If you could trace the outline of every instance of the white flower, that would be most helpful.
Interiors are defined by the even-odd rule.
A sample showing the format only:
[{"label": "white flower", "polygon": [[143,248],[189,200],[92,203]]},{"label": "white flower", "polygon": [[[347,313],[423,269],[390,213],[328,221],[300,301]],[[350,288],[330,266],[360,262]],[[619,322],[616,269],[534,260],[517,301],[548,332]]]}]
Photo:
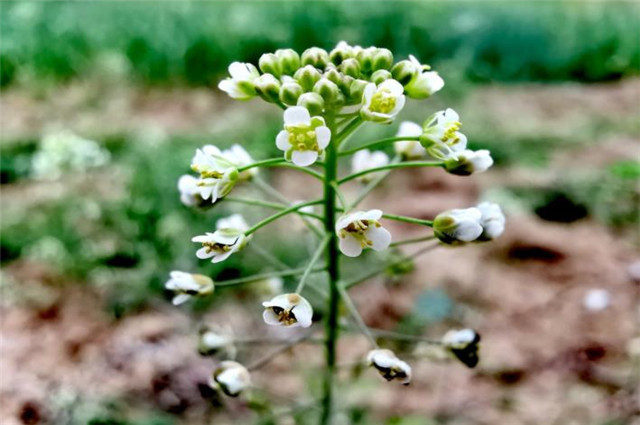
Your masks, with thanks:
[{"label": "white flower", "polygon": [[421,142],[431,156],[444,160],[451,157],[453,153],[464,151],[468,142],[466,136],[458,131],[461,126],[458,114],[452,109],[448,109],[435,113],[430,119],[426,121],[423,127],[423,132],[420,137]]},{"label": "white flower", "polygon": [[249,229],[249,226],[242,215],[237,213],[230,216],[218,219],[216,223],[216,230],[220,230],[229,229],[238,231],[243,232]]},{"label": "white flower", "polygon": [[238,171],[236,167],[223,157],[221,152],[217,147],[210,145],[206,145],[202,149],[198,149],[192,160],[191,166],[192,170],[200,174],[200,178],[197,183],[200,188],[200,195],[204,200],[211,199],[211,203],[215,203],[217,199],[224,197],[233,189],[238,178]]},{"label": "white flower", "polygon": [[468,150],[464,150],[460,152],[451,152],[444,162],[444,167],[446,171],[452,174],[466,176],[476,173],[484,172],[493,165],[493,160],[488,150],[480,150],[476,151]]},{"label": "white flower", "polygon": [[260,76],[259,72],[255,66],[249,63],[234,62],[227,68],[231,77],[224,80],[218,84],[218,88],[226,93],[231,97],[238,100],[246,100],[250,99],[256,95],[254,84],[254,81]]},{"label": "white flower", "polygon": [[595,312],[600,311],[605,309],[609,306],[611,297],[609,291],[602,289],[592,289],[586,293],[583,300],[583,304],[586,309],[590,311]]},{"label": "white flower", "polygon": [[389,79],[384,81],[376,87],[375,83],[370,83],[365,86],[363,93],[363,105],[360,111],[361,116],[365,120],[381,123],[390,123],[404,106],[406,100],[403,93],[404,89],[402,85],[397,80]]},{"label": "white flower", "polygon": [[[423,157],[427,154],[426,150],[419,141],[405,140],[407,141],[399,141],[394,143],[394,149],[396,153],[406,159],[418,159]],[[421,126],[413,122],[405,121],[401,123],[398,131],[395,137],[420,137],[423,131]]]},{"label": "white flower", "polygon": [[200,235],[192,238],[192,242],[201,243],[202,247],[196,252],[196,256],[201,259],[206,259],[211,258],[212,263],[217,263],[225,260],[232,254],[242,249],[246,244],[250,238],[245,236],[242,230],[230,228],[221,228],[212,233],[207,232],[205,235]]},{"label": "white flower", "polygon": [[292,327],[301,327],[306,328],[311,326],[312,322],[313,310],[311,304],[304,298],[298,294],[292,293],[279,295],[268,301],[261,303],[265,309],[263,316],[264,322],[270,325]]},{"label": "white flower", "polygon": [[281,150],[285,152],[285,158],[290,161],[299,166],[307,166],[313,164],[323,152],[330,142],[331,136],[331,130],[326,126],[323,117],[311,117],[307,109],[300,106],[296,106],[285,109],[284,116],[284,130],[280,131],[276,139],[276,146]]},{"label": "white flower", "polygon": [[367,361],[368,365],[376,368],[383,378],[388,381],[397,380],[404,385],[408,385],[411,380],[412,372],[411,368],[408,364],[397,357],[393,351],[386,349],[376,349],[369,352],[367,356]]},{"label": "white flower", "polygon": [[193,296],[203,296],[211,294],[214,290],[214,283],[209,277],[197,274],[192,274],[180,271],[172,271],[170,274],[170,278],[165,284],[165,288],[171,291],[175,294],[172,300],[173,305],[178,305],[183,303],[190,299]]},{"label": "white flower", "polygon": [[[230,163],[236,167],[240,168],[254,163],[253,159],[247,151],[239,144],[234,144],[228,149],[221,151],[220,155]],[[258,167],[254,167],[239,173],[238,178],[241,181],[251,180],[253,176],[257,175],[258,171]]]},{"label": "white flower", "polygon": [[251,379],[249,371],[242,365],[234,361],[223,361],[217,369],[213,373],[210,385],[212,388],[219,389],[225,394],[231,397],[236,397],[251,385]]},{"label": "white flower", "polygon": [[478,353],[479,349],[479,343],[481,339],[480,335],[475,331],[471,329],[463,329],[461,330],[450,330],[443,336],[442,341],[443,346],[447,350],[467,366],[471,368],[475,367],[479,361]]},{"label": "white flower", "polygon": [[350,257],[356,257],[360,255],[364,248],[371,248],[377,251],[385,250],[389,245],[391,241],[391,235],[378,221],[382,216],[382,211],[376,209],[368,211],[360,211],[349,213],[340,217],[337,221],[335,229],[340,241],[339,246],[342,253]]},{"label": "white flower", "polygon": [[180,201],[186,206],[192,207],[195,206],[202,205],[203,201],[200,192],[200,187],[198,184],[199,180],[195,177],[190,175],[182,175],[178,181],[178,189],[180,193]]},{"label": "white flower", "polygon": [[[223,350],[231,354],[235,354],[235,348],[233,342],[233,337],[216,331],[208,327],[204,327],[200,332],[198,347],[198,350],[201,355],[213,355]],[[229,357],[234,357],[233,355]]]},{"label": "white flower", "polygon": [[477,208],[469,208],[465,209],[454,209],[441,213],[434,219],[433,228],[435,236],[443,242],[450,244],[458,242],[470,242],[476,240],[483,232],[483,228],[481,224],[482,212]]},{"label": "white flower", "polygon": [[[352,158],[351,167],[351,172],[355,173],[373,168],[384,166],[389,163],[389,157],[384,152],[380,151],[372,152],[367,149],[364,149],[356,152]],[[372,180],[375,176],[380,174],[380,172],[376,173],[372,173],[366,174],[358,178],[359,182],[366,183]]]},{"label": "white flower", "polygon": [[429,66],[422,65],[412,54],[409,57],[410,62],[419,70],[417,74],[405,87],[405,91],[409,97],[417,99],[425,99],[440,90],[444,87],[444,81],[437,72],[425,70]]},{"label": "white flower", "polygon": [[482,240],[492,240],[498,238],[504,231],[506,219],[499,205],[494,203],[486,202],[482,202],[475,207],[483,214],[480,220],[483,231],[482,235],[477,239]]}]

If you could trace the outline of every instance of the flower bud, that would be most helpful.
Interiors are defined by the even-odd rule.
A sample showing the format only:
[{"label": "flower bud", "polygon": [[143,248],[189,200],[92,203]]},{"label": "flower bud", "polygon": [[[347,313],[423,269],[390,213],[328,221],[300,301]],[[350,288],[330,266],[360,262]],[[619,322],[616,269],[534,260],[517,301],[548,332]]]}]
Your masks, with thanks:
[{"label": "flower bud", "polygon": [[263,99],[268,102],[274,103],[278,101],[280,92],[281,84],[279,80],[271,74],[264,74],[257,79],[256,79],[254,83],[256,91],[259,95]]},{"label": "flower bud", "polygon": [[408,84],[417,76],[420,71],[420,69],[416,67],[414,63],[409,60],[403,60],[394,65],[391,71],[393,78],[399,82],[404,86]]},{"label": "flower bud", "polygon": [[441,241],[448,244],[453,244],[463,242],[470,242],[475,240],[483,233],[483,228],[480,222],[482,215],[481,211],[476,208],[469,208],[465,209],[455,209],[443,212],[436,216],[433,225],[434,235]]},{"label": "flower bud", "polygon": [[488,150],[480,150],[476,151],[468,150],[463,150],[465,151],[454,153],[444,161],[444,166],[447,172],[457,175],[466,176],[470,175],[474,173],[484,172],[493,165],[493,161]]},{"label": "flower bud", "polygon": [[450,330],[443,336],[442,341],[443,346],[447,350],[468,367],[473,368],[478,364],[479,360],[478,354],[479,348],[479,343],[481,339],[480,335],[475,331],[471,329],[463,329],[461,330]]},{"label": "flower bud", "polygon": [[213,388],[218,389],[228,396],[232,397],[236,397],[244,390],[251,385],[251,378],[248,370],[242,365],[234,361],[223,361],[217,369],[213,373],[211,378],[210,385]]},{"label": "flower bud", "polygon": [[204,356],[211,356],[223,350],[227,350],[233,347],[233,340],[230,336],[224,335],[206,327],[200,330],[198,346],[198,352]]},{"label": "flower bud", "polygon": [[380,70],[382,69],[386,70],[390,69],[393,64],[393,55],[391,51],[385,48],[378,48],[373,52],[372,59],[372,71]]},{"label": "flower bud", "polygon": [[376,71],[370,76],[370,81],[378,85],[382,83],[384,81],[392,78],[392,74],[387,70],[381,69]]},{"label": "flower bud", "polygon": [[302,65],[311,65],[317,68],[324,69],[329,61],[329,56],[326,50],[316,47],[312,47],[304,51],[302,55],[301,60]]},{"label": "flower bud", "polygon": [[303,92],[303,88],[295,81],[291,81],[283,84],[280,90],[280,101],[286,105],[293,106],[297,104],[298,99]]},{"label": "flower bud", "polygon": [[444,80],[440,77],[438,73],[434,71],[424,72],[419,74],[405,86],[405,91],[409,97],[416,99],[426,99],[436,92],[440,90],[444,87]]},{"label": "flower bud", "polygon": [[321,115],[323,111],[324,107],[324,99],[319,94],[312,92],[308,93],[304,93],[298,98],[297,105],[300,106],[305,107],[313,117],[314,116]]},{"label": "flower bud", "polygon": [[355,78],[359,78],[360,74],[360,64],[356,59],[350,58],[345,60],[340,64],[339,69],[342,73],[351,77]]},{"label": "flower bud", "polygon": [[279,61],[280,68],[283,74],[288,75],[293,75],[300,67],[300,57],[298,53],[291,49],[280,49],[275,51],[275,55]]},{"label": "flower bud", "polygon": [[295,71],[294,78],[302,87],[306,91],[310,91],[313,87],[317,81],[319,81],[322,77],[322,73],[312,65],[307,65]]},{"label": "flower bud", "polygon": [[375,53],[377,49],[374,47],[370,47],[361,50],[358,54],[356,58],[360,64],[362,73],[368,74],[373,71],[373,62]]},{"label": "flower bud", "polygon": [[334,49],[330,52],[329,57],[330,61],[336,65],[340,65],[344,61],[347,59],[353,58],[354,54],[353,47],[349,45],[344,41],[340,41]]},{"label": "flower bud", "polygon": [[486,241],[496,239],[504,232],[506,219],[499,205],[494,203],[486,202],[482,202],[475,207],[482,212],[482,216],[480,222],[483,228],[483,232],[477,240]]},{"label": "flower bud", "polygon": [[358,79],[353,81],[350,85],[349,90],[349,103],[359,103],[362,101],[363,95],[365,88],[369,83],[368,81]]},{"label": "flower bud", "polygon": [[402,385],[409,385],[412,377],[412,371],[410,366],[405,362],[399,359],[392,350],[384,349],[376,349],[369,352],[367,356],[367,362],[370,366],[375,368],[386,381],[398,380]]},{"label": "flower bud", "polygon": [[338,86],[333,82],[326,78],[323,78],[315,84],[312,91],[318,94],[324,99],[326,105],[334,106],[338,106],[344,103],[344,96],[341,92]]},{"label": "flower bud", "polygon": [[276,77],[280,77],[282,73],[282,69],[278,58],[275,54],[271,53],[265,53],[260,57],[259,62],[259,67],[261,71],[265,74],[271,74]]}]

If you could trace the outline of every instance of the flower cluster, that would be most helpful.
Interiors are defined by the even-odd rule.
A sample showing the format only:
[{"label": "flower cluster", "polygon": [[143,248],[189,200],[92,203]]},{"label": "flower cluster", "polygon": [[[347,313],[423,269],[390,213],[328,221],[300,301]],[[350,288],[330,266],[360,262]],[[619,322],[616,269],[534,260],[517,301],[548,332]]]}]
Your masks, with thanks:
[{"label": "flower cluster", "polygon": [[433,223],[434,235],[441,241],[448,244],[472,242],[473,241],[487,241],[492,240],[498,237],[503,233],[505,225],[505,217],[499,205],[487,202],[483,202],[472,208],[450,210],[439,214],[435,219]]}]

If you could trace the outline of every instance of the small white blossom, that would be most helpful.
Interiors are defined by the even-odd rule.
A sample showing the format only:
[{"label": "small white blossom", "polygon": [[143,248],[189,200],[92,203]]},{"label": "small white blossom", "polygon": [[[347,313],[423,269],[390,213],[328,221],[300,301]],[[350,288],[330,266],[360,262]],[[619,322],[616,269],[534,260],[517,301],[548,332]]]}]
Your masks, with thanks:
[{"label": "small white blossom", "polygon": [[304,298],[298,294],[293,293],[279,295],[268,301],[261,303],[265,309],[263,313],[263,318],[266,324],[278,326],[293,327],[301,327],[306,328],[311,326],[312,322],[313,310],[311,304]]},{"label": "small white blossom", "polygon": [[233,189],[238,178],[238,172],[237,168],[222,156],[222,152],[216,147],[212,145],[206,145],[202,149],[198,149],[192,160],[191,166],[192,170],[200,174],[200,178],[197,183],[200,188],[200,195],[204,200],[211,199],[212,203],[225,196]]},{"label": "small white blossom", "polygon": [[[384,152],[380,151],[371,152],[367,148],[356,152],[352,157],[351,168],[351,173],[356,173],[370,169],[387,165],[389,162],[389,157]],[[366,183],[368,182],[381,173],[372,173],[366,174],[358,178],[359,182]]]},{"label": "small white blossom", "polygon": [[220,230],[229,229],[241,232],[243,232],[249,229],[249,226],[241,214],[236,213],[226,217],[218,219],[216,223],[216,230]]},{"label": "small white blossom", "polygon": [[386,349],[376,349],[369,352],[367,356],[367,364],[377,369],[381,376],[388,381],[397,380],[404,385],[409,385],[412,375],[411,367],[405,362],[398,358],[393,351]]},{"label": "small white blossom", "polygon": [[[399,141],[394,143],[394,151],[405,159],[418,159],[423,157],[427,154],[426,150],[419,141],[405,140],[407,141]],[[405,121],[401,123],[398,131],[395,137],[420,137],[423,131],[422,127],[416,123],[408,121]]]},{"label": "small white blossom", "polygon": [[450,244],[458,242],[470,242],[476,240],[483,232],[483,228],[481,224],[482,212],[477,208],[468,208],[464,209],[453,209],[439,214],[434,220],[433,227],[435,236],[443,242]]},{"label": "small white blossom", "polygon": [[285,152],[284,156],[288,160],[299,166],[307,166],[313,164],[320,156],[324,154],[324,150],[330,142],[331,136],[331,130],[326,126],[323,117],[311,117],[307,109],[301,106],[289,107],[284,112],[284,130],[280,131],[276,139],[276,146],[281,150]]},{"label": "small white blossom", "polygon": [[227,68],[231,77],[224,80],[218,84],[218,88],[226,93],[231,97],[238,100],[246,100],[250,99],[256,95],[254,84],[254,81],[260,76],[259,72],[255,66],[249,63],[234,62]]},{"label": "small white blossom", "polygon": [[396,116],[403,108],[406,100],[403,93],[404,89],[402,85],[397,80],[389,79],[384,81],[377,86],[373,83],[369,83],[364,89],[363,94],[363,105],[360,111],[361,116],[365,120],[386,124],[391,123]]},{"label": "small white blossom", "polygon": [[466,176],[476,173],[484,172],[493,165],[493,160],[489,151],[484,149],[479,151],[465,150],[458,152],[451,152],[445,160],[444,165],[446,171],[452,174]]},{"label": "small white blossom", "polygon": [[445,83],[436,71],[428,71],[429,67],[422,65],[412,54],[409,57],[410,62],[419,70],[417,74],[405,87],[405,91],[409,97],[417,99],[425,99],[443,88]]},{"label": "small white blossom", "polygon": [[497,238],[504,232],[506,219],[499,205],[491,202],[482,202],[475,207],[483,214],[480,220],[480,223],[483,229],[483,232],[479,238],[479,240],[492,240]]},{"label": "small white blossom", "polygon": [[452,354],[468,367],[473,368],[478,364],[479,360],[478,353],[479,349],[480,335],[475,331],[471,329],[463,329],[461,330],[450,330],[443,336],[442,341],[443,347]]},{"label": "small white blossom", "polygon": [[437,112],[428,120],[424,123],[421,139],[422,144],[426,147],[427,152],[432,156],[443,160],[451,157],[453,153],[465,151],[467,144],[467,137],[459,131],[461,124],[459,116],[453,109],[448,108],[446,110]]},{"label": "small white blossom", "polygon": [[210,384],[211,388],[219,389],[225,394],[231,397],[237,397],[240,393],[248,388],[251,384],[251,379],[249,371],[241,364],[234,361],[223,361],[217,369],[213,372]]},{"label": "small white blossom", "polygon": [[335,229],[340,240],[339,247],[342,253],[350,257],[356,257],[360,255],[365,248],[371,248],[377,251],[385,250],[390,245],[391,239],[391,235],[378,221],[382,216],[382,211],[376,209],[368,211],[360,211],[349,213],[340,217],[337,221]]},{"label": "small white blossom", "polygon": [[586,309],[590,311],[595,312],[600,311],[605,309],[609,306],[611,297],[609,291],[602,289],[592,289],[586,293],[583,300],[583,304]]},{"label": "small white blossom", "polygon": [[[248,152],[239,144],[234,144],[228,149],[221,151],[220,155],[230,163],[236,167],[240,168],[241,167],[247,166],[255,162]],[[241,181],[247,181],[252,179],[259,171],[257,167],[253,167],[239,173],[238,178]]]},{"label": "small white blossom", "polygon": [[190,175],[182,175],[178,181],[178,189],[180,193],[180,201],[186,206],[192,207],[195,206],[202,205],[204,200],[202,198],[200,192],[200,187],[198,184],[199,180],[195,177]]},{"label": "small white blossom", "polygon": [[235,347],[233,343],[233,337],[217,331],[208,327],[204,327],[200,332],[198,346],[198,350],[201,355],[213,355],[221,351],[225,351],[231,358],[235,357]]},{"label": "small white blossom", "polygon": [[201,243],[202,247],[196,252],[196,256],[201,259],[206,259],[211,258],[212,263],[217,263],[225,260],[231,255],[244,247],[250,238],[245,236],[242,230],[233,228],[221,228],[212,233],[207,232],[205,235],[200,235],[192,238],[192,242]]},{"label": "small white blossom", "polygon": [[180,271],[172,271],[170,274],[170,278],[165,284],[165,288],[171,291],[175,294],[172,300],[173,305],[177,305],[182,304],[194,296],[205,296],[211,294],[214,290],[214,284],[211,278],[198,274],[192,274]]}]

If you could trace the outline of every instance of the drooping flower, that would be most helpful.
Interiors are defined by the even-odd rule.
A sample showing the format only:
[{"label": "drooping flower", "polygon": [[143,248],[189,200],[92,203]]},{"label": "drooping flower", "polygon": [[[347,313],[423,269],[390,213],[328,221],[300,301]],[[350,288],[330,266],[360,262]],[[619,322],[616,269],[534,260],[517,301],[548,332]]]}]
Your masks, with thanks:
[{"label": "drooping flower", "polygon": [[214,284],[211,278],[198,274],[192,274],[180,271],[172,271],[170,274],[170,278],[165,284],[165,288],[173,292],[174,296],[171,302],[175,305],[181,304],[187,301],[194,296],[205,296],[211,294],[214,290]]},{"label": "drooping flower", "polygon": [[178,181],[178,189],[180,193],[180,200],[183,205],[190,207],[198,206],[202,206],[205,202],[202,198],[200,191],[200,187],[198,184],[199,180],[195,177],[190,175],[182,175]]},{"label": "drooping flower", "polygon": [[444,81],[436,71],[429,71],[430,67],[423,65],[411,54],[409,57],[410,62],[418,69],[418,71],[411,81],[405,86],[405,91],[408,96],[415,99],[425,99],[432,95],[444,87]]},{"label": "drooping flower", "polygon": [[475,207],[483,214],[480,220],[483,231],[478,240],[486,241],[496,239],[504,232],[506,219],[499,205],[494,203],[486,202],[482,202]]},{"label": "drooping flower", "polygon": [[609,306],[611,298],[609,291],[602,289],[590,289],[585,295],[583,299],[583,304],[586,309],[590,311],[595,312],[600,311],[605,309]]},{"label": "drooping flower", "polygon": [[[407,141],[399,141],[394,143],[394,151],[404,159],[418,159],[423,157],[427,154],[426,150],[419,141],[405,140]],[[423,131],[421,126],[413,122],[405,121],[401,123],[398,131],[395,137],[420,137]]]},{"label": "drooping flower", "polygon": [[341,217],[337,220],[335,230],[340,240],[339,247],[342,253],[350,257],[356,257],[360,255],[365,248],[371,248],[377,251],[385,250],[391,242],[391,235],[378,221],[382,216],[382,211],[375,209],[368,211],[359,211],[346,214]]},{"label": "drooping flower", "polygon": [[198,149],[192,161],[191,166],[192,170],[200,174],[200,178],[197,183],[200,188],[200,195],[204,200],[211,199],[212,203],[225,196],[233,189],[238,179],[238,172],[237,168],[222,156],[222,152],[216,147],[212,145],[206,145],[202,149]]},{"label": "drooping flower", "polygon": [[225,260],[232,254],[244,248],[250,238],[244,235],[243,230],[235,228],[221,228],[212,233],[207,232],[205,235],[200,235],[192,238],[192,242],[201,243],[202,247],[196,252],[196,256],[201,259],[206,259],[211,258],[212,263],[217,263]]},{"label": "drooping flower", "polygon": [[450,330],[443,336],[442,341],[444,348],[454,355],[457,358],[468,367],[473,368],[478,364],[479,360],[478,354],[479,348],[479,343],[481,339],[480,335],[475,331],[471,329],[464,329],[460,330]]},{"label": "drooping flower", "polygon": [[[355,173],[373,168],[384,166],[389,163],[389,157],[384,152],[380,151],[371,152],[367,148],[356,152],[352,157],[351,168],[351,172]],[[364,184],[374,179],[379,173],[368,173],[356,179]]]},{"label": "drooping flower", "polygon": [[[239,144],[234,144],[228,149],[221,151],[221,156],[234,166],[240,168],[254,163],[253,159],[247,151]],[[251,180],[254,176],[258,174],[258,168],[254,167],[246,170],[239,173],[238,178],[239,181],[246,181]]]},{"label": "drooping flower", "polygon": [[374,367],[384,379],[388,381],[397,380],[404,385],[409,385],[412,375],[411,367],[405,362],[398,358],[393,351],[386,349],[376,349],[369,352],[367,356],[367,361],[368,365]]},{"label": "drooping flower", "polygon": [[301,327],[306,328],[312,325],[313,310],[311,304],[304,298],[296,293],[280,294],[269,301],[261,303],[265,309],[263,313],[264,322],[270,325],[290,327]]},{"label": "drooping flower", "polygon": [[370,83],[365,86],[363,94],[363,105],[360,111],[361,117],[365,120],[371,121],[383,124],[391,123],[404,106],[406,100],[403,93],[404,89],[402,85],[398,81],[391,79],[387,79],[377,86],[373,83]]},{"label": "drooping flower", "polygon": [[219,89],[225,92],[231,97],[238,100],[248,100],[254,97],[256,93],[254,85],[254,81],[260,76],[258,69],[254,65],[247,63],[234,62],[227,68],[231,77],[221,81],[218,85]]},{"label": "drooping flower", "polygon": [[493,165],[493,160],[489,151],[484,149],[476,151],[470,150],[465,150],[458,152],[451,152],[444,161],[444,167],[446,171],[452,174],[466,176],[476,173],[484,172]]},{"label": "drooping flower", "polygon": [[323,152],[330,142],[331,136],[331,130],[326,126],[323,118],[318,116],[312,118],[307,109],[300,106],[294,106],[285,110],[284,115],[284,129],[277,135],[276,144],[279,149],[285,152],[284,156],[288,160],[299,166],[307,166],[313,164]]},{"label": "drooping flower", "polygon": [[465,151],[467,144],[467,139],[465,135],[459,131],[461,124],[459,116],[453,109],[449,108],[443,111],[440,111],[431,116],[423,125],[423,131],[420,137],[420,141],[430,155],[436,158],[444,160],[451,157],[455,153]]},{"label": "drooping flower", "polygon": [[482,212],[477,208],[468,208],[464,209],[455,209],[446,211],[438,214],[434,220],[433,225],[434,235],[441,241],[448,244],[452,244],[462,242],[470,242],[476,240],[483,232],[483,228],[481,224]]},{"label": "drooping flower", "polygon": [[217,369],[213,372],[210,386],[215,389],[219,389],[225,394],[231,397],[237,397],[240,393],[248,388],[251,384],[251,377],[249,371],[240,363],[233,361],[223,361]]}]

